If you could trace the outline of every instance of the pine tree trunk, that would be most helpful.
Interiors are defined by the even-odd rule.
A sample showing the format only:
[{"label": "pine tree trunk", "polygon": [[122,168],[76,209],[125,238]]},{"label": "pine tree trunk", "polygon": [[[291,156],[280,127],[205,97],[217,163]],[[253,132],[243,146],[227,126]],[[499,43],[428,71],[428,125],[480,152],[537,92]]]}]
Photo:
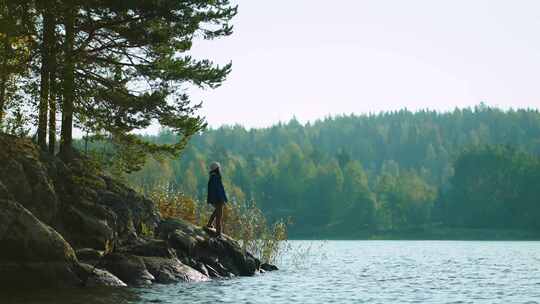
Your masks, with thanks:
[{"label": "pine tree trunk", "polygon": [[[57,79],[57,63],[56,59],[57,51],[57,46],[56,39],[54,39],[54,43],[51,43],[50,52],[49,51],[50,59],[50,70],[49,77],[50,87],[49,110],[49,151],[51,154],[55,154],[56,136],[56,109],[57,101],[59,93],[59,87]],[[52,21],[53,25],[53,32],[54,30],[54,26],[57,22],[53,19]],[[54,38],[54,31],[53,36]]]},{"label": "pine tree trunk", "polygon": [[0,82],[0,126],[2,126],[4,114],[5,101],[6,97],[5,97],[7,77],[3,71],[1,77]]},{"label": "pine tree trunk", "polygon": [[64,17],[65,21],[65,51],[63,91],[62,123],[61,130],[60,153],[62,158],[67,161],[71,160],[73,156],[72,139],[73,109],[75,94],[74,72],[75,68],[74,55],[74,35],[75,11],[73,4],[69,3]]},{"label": "pine tree trunk", "polygon": [[3,51],[4,55],[2,59],[0,74],[0,126],[2,125],[4,116],[4,110],[6,103],[6,98],[7,100],[6,94],[8,77],[7,62],[8,55],[10,46],[9,45],[9,38],[7,34],[6,34],[3,41],[4,47]]},{"label": "pine tree trunk", "polygon": [[42,63],[41,67],[40,97],[38,122],[37,141],[41,149],[47,150],[47,145],[46,141],[47,135],[47,122],[49,98],[50,86],[50,51],[51,39],[54,39],[54,26],[51,21],[51,15],[48,9],[45,6],[43,14],[43,36],[41,50],[41,55]]}]

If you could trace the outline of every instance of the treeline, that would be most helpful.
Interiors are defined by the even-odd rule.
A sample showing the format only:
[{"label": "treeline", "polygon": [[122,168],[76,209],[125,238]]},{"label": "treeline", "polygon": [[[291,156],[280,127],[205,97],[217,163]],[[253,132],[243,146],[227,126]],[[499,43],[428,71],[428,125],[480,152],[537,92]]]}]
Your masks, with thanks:
[{"label": "treeline", "polygon": [[[441,113],[433,111],[412,112],[405,110],[374,115],[355,115],[330,118],[302,125],[296,120],[262,129],[246,129],[240,126],[224,127],[208,131],[193,137],[181,158],[171,160],[151,161],[140,171],[127,176],[130,182],[144,191],[160,186],[204,200],[207,180],[207,165],[212,161],[220,161],[223,165],[224,180],[231,197],[238,202],[253,201],[272,219],[291,217],[294,224],[290,229],[292,236],[365,237],[377,232],[419,230],[437,226],[452,227],[520,229],[539,229],[534,220],[540,215],[536,193],[526,189],[539,185],[538,155],[540,151],[540,113],[536,110],[516,110],[504,111],[481,104],[476,107]],[[163,131],[157,136],[148,136],[144,139],[161,144],[177,141],[174,133]]]},{"label": "treeline", "polygon": [[[118,153],[131,156],[130,163],[134,169],[141,165],[145,155],[149,153],[178,153],[185,145],[190,137],[205,127],[204,119],[194,114],[199,104],[192,104],[185,89],[187,85],[212,88],[220,85],[230,71],[231,65],[218,66],[206,59],[194,59],[188,53],[196,39],[211,39],[230,35],[232,31],[230,20],[236,13],[236,7],[231,5],[228,0],[195,0],[173,1],[150,0],[138,1],[87,0],[0,0],[0,131],[21,136],[32,136],[43,150],[55,153],[58,148],[65,161],[75,156],[72,144],[74,124],[90,137],[109,140]],[[132,131],[145,128],[154,122],[173,131],[178,135],[176,141],[163,146],[142,142]]]},{"label": "treeline", "polygon": [[457,160],[455,164],[455,174],[451,179],[449,189],[440,200],[440,212],[441,218],[447,225],[455,227],[492,228],[506,228],[535,230],[540,231],[540,157],[509,146],[484,146],[466,150]]}]

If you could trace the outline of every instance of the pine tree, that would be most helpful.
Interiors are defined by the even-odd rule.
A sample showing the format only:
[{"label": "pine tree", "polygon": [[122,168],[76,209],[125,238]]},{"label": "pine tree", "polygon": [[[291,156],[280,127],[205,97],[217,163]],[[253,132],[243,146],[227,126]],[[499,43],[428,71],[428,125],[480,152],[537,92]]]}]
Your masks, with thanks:
[{"label": "pine tree", "polygon": [[47,144],[46,140],[47,136],[48,116],[51,95],[51,67],[53,59],[52,56],[52,49],[54,44],[55,34],[54,36],[55,26],[55,21],[52,9],[47,1],[40,0],[37,5],[42,12],[42,37],[40,49],[41,58],[40,81],[40,95],[38,121],[37,138],[37,143],[43,150],[47,150]]},{"label": "pine tree", "polygon": [[27,74],[29,70],[29,64],[31,60],[31,51],[34,46],[35,18],[32,12],[31,5],[28,1],[18,0],[0,0],[0,126],[4,123],[5,114],[11,100],[13,100],[17,87],[14,81],[15,77]]},{"label": "pine tree", "polygon": [[[110,133],[117,144],[135,147],[145,153],[177,153],[183,148],[191,136],[206,126],[204,120],[195,114],[200,105],[193,105],[185,90],[188,83],[205,88],[214,88],[219,86],[231,69],[230,63],[220,68],[208,60],[196,60],[183,54],[191,48],[194,37],[200,36],[206,40],[229,35],[233,32],[229,22],[236,13],[236,7],[232,7],[228,1],[161,1],[98,1],[74,3],[66,9],[64,18],[66,32],[65,43],[63,113],[61,151],[68,151],[71,146],[71,127],[75,121],[83,124],[93,133]],[[133,135],[131,131],[147,127],[156,122],[182,136],[176,144],[158,145],[146,142]]]}]

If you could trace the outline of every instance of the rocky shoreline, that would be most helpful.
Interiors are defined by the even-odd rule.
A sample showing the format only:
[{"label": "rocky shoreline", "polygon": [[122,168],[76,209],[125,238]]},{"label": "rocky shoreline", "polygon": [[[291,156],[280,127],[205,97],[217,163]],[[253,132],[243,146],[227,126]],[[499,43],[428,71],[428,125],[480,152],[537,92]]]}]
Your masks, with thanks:
[{"label": "rocky shoreline", "polygon": [[240,246],[238,242],[227,236],[215,237],[211,232],[179,219],[162,219],[153,202],[140,195],[133,190],[93,168],[89,160],[81,157],[67,165],[58,158],[38,149],[31,141],[0,133],[0,274],[0,288],[22,288],[101,286],[137,286],[155,284],[166,284],[184,281],[201,281],[238,276],[250,276],[260,272],[277,269],[272,265],[262,265],[260,261]]}]

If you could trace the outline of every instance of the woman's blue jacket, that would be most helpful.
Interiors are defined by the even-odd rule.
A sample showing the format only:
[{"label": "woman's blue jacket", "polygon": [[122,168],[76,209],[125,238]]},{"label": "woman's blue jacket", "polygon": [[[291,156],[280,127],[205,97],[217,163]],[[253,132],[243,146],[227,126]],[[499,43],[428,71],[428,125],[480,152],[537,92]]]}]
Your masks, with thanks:
[{"label": "woman's blue jacket", "polygon": [[218,203],[224,203],[229,202],[227,198],[220,175],[214,172],[212,172],[209,179],[208,184],[207,203],[214,205]]}]

